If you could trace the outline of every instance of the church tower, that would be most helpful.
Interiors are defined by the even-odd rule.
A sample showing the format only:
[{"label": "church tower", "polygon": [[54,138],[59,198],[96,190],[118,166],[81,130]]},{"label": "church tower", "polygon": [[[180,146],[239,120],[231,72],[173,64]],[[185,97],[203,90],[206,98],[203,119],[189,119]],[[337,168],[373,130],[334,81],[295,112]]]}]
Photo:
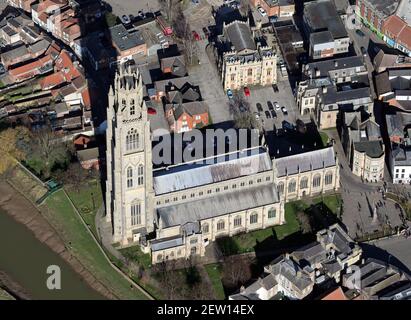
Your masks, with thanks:
[{"label": "church tower", "polygon": [[154,197],[152,175],[152,150],[149,124],[146,105],[143,99],[143,87],[142,78],[136,66],[120,66],[115,76],[114,83],[109,92],[109,101],[107,113],[107,130],[106,134],[107,146],[106,158],[107,164],[106,199],[106,220],[112,224],[113,242],[119,242],[124,245],[133,242],[137,242],[154,229],[153,202]]}]

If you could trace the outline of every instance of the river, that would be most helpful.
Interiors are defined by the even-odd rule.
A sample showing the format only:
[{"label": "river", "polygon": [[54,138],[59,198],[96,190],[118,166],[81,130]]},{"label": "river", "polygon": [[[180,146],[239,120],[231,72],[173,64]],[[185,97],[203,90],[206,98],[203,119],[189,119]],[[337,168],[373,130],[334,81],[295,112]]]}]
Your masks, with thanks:
[{"label": "river", "polygon": [[[37,240],[31,231],[8,215],[0,209],[0,269],[7,274],[22,287],[23,287],[33,300],[51,299],[70,300],[77,299],[84,300],[88,299],[92,300],[104,298],[86,284],[80,276],[57,254],[44,244]],[[56,265],[60,267],[61,271],[61,290],[49,290],[46,285],[47,279],[50,275],[46,273],[49,265]]]}]

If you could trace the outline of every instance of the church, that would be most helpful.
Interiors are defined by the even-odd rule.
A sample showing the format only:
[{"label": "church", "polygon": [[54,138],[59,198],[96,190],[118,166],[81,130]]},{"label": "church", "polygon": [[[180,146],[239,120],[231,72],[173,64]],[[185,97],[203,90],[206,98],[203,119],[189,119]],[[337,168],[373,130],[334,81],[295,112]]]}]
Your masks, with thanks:
[{"label": "church", "polygon": [[121,246],[140,245],[143,252],[151,254],[153,263],[182,258],[188,258],[193,255],[204,256],[207,245],[219,237],[252,231],[286,223],[284,212],[284,202],[304,196],[311,196],[338,189],[339,185],[339,164],[332,147],[293,156],[289,158],[271,159],[267,146],[261,145],[212,156],[202,159],[155,168],[153,164],[153,152],[152,135],[147,107],[143,97],[143,87],[142,78],[137,68],[129,67],[120,67],[115,76],[114,85],[110,88],[107,115],[107,128],[106,135],[107,143],[106,220],[112,224],[113,243],[117,243]]}]

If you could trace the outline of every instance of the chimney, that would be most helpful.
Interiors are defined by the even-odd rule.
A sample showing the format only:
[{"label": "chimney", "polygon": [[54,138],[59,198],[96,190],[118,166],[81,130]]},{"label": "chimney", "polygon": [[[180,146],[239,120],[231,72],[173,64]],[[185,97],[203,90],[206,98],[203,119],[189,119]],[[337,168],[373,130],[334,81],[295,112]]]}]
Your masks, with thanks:
[{"label": "chimney", "polygon": [[321,74],[319,69],[316,67],[315,68],[315,75],[316,77],[320,77],[320,73]]},{"label": "chimney", "polygon": [[325,93],[327,93],[328,89],[326,86],[323,86],[322,88],[322,92]]},{"label": "chimney", "polygon": [[334,66],[337,67],[338,67],[338,61],[336,59],[334,62]]}]

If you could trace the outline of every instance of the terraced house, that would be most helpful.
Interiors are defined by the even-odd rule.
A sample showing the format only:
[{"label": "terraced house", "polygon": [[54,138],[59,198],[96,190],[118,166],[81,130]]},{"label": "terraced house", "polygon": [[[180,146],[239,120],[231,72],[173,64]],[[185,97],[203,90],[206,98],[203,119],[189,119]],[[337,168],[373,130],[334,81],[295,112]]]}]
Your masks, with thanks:
[{"label": "terraced house", "polygon": [[[204,255],[207,244],[221,236],[230,236],[234,234],[286,223],[284,215],[284,202],[292,199],[337,189],[339,185],[338,163],[332,147],[288,158],[271,159],[267,147],[263,144],[218,153],[173,164],[163,163],[159,165],[156,158],[158,145],[151,142],[151,132],[146,103],[143,99],[143,88],[142,77],[137,69],[130,66],[120,68],[115,78],[114,85],[110,90],[109,97],[107,140],[107,170],[106,219],[113,224],[113,241],[123,246],[139,244],[144,252],[151,252],[153,263],[180,258],[187,258],[192,255]],[[287,192],[277,190],[277,186],[286,185]],[[154,162],[157,167],[153,169]]]}]

